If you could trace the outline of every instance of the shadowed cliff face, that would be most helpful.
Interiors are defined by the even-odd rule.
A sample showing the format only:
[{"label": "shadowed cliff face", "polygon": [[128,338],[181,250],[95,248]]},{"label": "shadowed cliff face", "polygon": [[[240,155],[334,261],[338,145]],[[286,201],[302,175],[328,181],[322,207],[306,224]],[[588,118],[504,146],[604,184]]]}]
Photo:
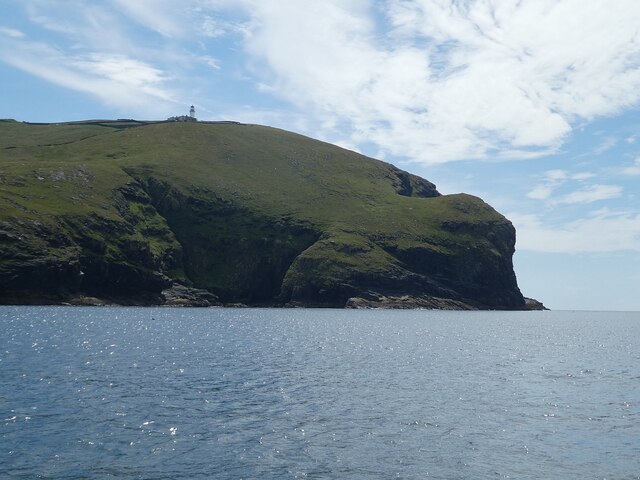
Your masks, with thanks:
[{"label": "shadowed cliff face", "polygon": [[57,303],[87,296],[125,304],[210,304],[217,302],[257,305],[305,305],[340,307],[403,297],[391,302],[406,307],[414,297],[417,307],[519,309],[525,306],[511,265],[516,234],[510,222],[478,198],[462,194],[442,197],[431,183],[387,164],[304,137],[265,127],[230,124],[158,124],[107,122],[35,126],[3,121],[0,125],[0,151],[6,152],[0,178],[0,303]]},{"label": "shadowed cliff face", "polygon": [[270,219],[217,198],[213,192],[200,192],[199,198],[184,195],[152,177],[147,177],[142,183],[152,199],[153,205],[164,218],[183,248],[183,268],[187,279],[195,285],[213,292],[223,301],[256,304],[274,302],[279,293],[282,280],[293,260],[318,238],[312,229],[289,223],[286,219]]}]

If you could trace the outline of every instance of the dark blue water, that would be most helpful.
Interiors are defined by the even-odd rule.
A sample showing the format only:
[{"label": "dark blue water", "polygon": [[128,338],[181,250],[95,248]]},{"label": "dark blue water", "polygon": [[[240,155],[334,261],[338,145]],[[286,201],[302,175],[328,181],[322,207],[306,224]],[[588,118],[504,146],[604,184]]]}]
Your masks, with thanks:
[{"label": "dark blue water", "polygon": [[482,478],[547,479],[640,479],[640,313],[361,311],[226,309],[70,308],[0,307],[0,478],[93,479],[220,479],[323,478],[356,479],[475,479]]}]

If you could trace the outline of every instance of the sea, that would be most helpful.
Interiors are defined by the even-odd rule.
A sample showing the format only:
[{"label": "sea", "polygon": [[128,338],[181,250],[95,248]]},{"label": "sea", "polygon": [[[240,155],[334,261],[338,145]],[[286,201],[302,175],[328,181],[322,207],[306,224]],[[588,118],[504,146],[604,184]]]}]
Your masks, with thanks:
[{"label": "sea", "polygon": [[69,307],[0,307],[0,479],[640,479],[640,313],[556,311],[530,312],[491,312],[287,309]]}]

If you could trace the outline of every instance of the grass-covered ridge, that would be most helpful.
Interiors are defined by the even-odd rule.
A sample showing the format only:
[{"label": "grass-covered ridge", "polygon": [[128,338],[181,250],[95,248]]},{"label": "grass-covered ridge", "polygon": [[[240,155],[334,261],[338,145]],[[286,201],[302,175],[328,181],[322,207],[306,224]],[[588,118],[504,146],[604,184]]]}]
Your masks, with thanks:
[{"label": "grass-covered ridge", "polygon": [[209,290],[228,302],[263,303],[296,303],[341,306],[352,296],[400,294],[425,295],[457,299],[479,307],[519,308],[523,303],[511,265],[515,235],[511,223],[478,198],[462,194],[441,196],[429,182],[383,162],[307,137],[269,127],[231,123],[136,122],[127,120],[38,125],[0,120],[0,285],[7,299],[37,294],[57,299],[78,293],[113,298],[157,298],[160,290],[175,281]]}]

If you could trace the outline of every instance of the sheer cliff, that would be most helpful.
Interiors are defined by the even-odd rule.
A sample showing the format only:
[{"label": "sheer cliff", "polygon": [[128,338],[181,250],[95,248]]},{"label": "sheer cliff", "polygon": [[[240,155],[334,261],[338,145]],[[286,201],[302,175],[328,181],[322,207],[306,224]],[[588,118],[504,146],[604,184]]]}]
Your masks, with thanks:
[{"label": "sheer cliff", "polygon": [[518,288],[512,264],[516,233],[511,223],[479,198],[463,194],[441,196],[432,183],[381,161],[293,133],[268,127],[227,122],[139,122],[123,120],[46,124],[0,121],[0,303],[53,303],[90,301],[129,304],[225,304],[354,307],[372,306],[446,308],[525,309],[525,301]]}]

